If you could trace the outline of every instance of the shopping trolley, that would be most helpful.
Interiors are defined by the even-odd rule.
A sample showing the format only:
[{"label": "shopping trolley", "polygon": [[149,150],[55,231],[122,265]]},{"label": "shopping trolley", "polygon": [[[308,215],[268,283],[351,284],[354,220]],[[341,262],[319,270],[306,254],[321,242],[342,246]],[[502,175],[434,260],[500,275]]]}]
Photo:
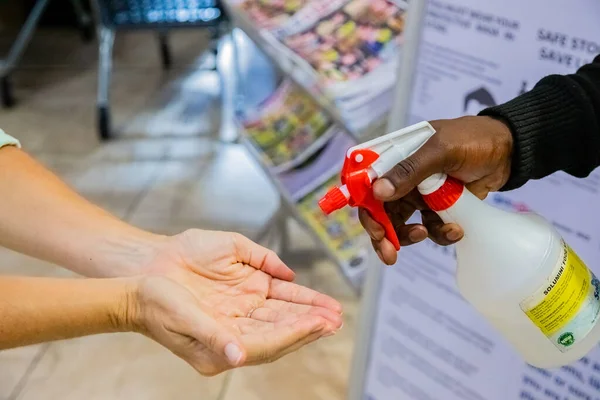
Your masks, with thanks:
[{"label": "shopping trolley", "polygon": [[216,56],[217,51],[216,40],[226,25],[227,19],[223,8],[219,0],[92,0],[92,4],[97,16],[99,47],[98,89],[97,96],[97,126],[99,135],[102,140],[109,140],[113,135],[111,128],[111,117],[109,101],[110,80],[112,65],[112,54],[115,32],[121,30],[155,30],[157,34],[163,67],[167,70],[171,65],[171,53],[169,49],[167,33],[170,29],[181,28],[204,28],[210,31],[213,46],[212,50]]}]

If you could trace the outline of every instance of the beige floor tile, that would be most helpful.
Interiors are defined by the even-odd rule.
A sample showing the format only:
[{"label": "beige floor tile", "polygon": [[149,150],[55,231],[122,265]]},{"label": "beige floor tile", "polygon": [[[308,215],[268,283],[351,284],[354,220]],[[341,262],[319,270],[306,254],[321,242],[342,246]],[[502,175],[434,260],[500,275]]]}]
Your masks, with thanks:
[{"label": "beige floor tile", "polygon": [[346,398],[347,382],[351,361],[351,352],[354,336],[356,313],[356,301],[349,300],[344,302],[345,310],[345,324],[343,328],[338,334],[307,346],[299,351],[289,355],[272,364],[241,369],[234,372],[223,400],[278,400],[282,399],[291,400],[341,400]]},{"label": "beige floor tile", "polygon": [[[96,130],[96,72],[92,70],[79,70],[75,71],[58,69],[46,71],[20,70],[15,75],[15,93],[19,104],[12,110],[0,109],[0,119],[3,129],[19,138],[27,150],[34,153],[69,153],[84,154],[99,147]],[[171,78],[158,70],[146,70],[136,71],[115,69],[111,81],[111,107],[114,131],[117,135],[122,132],[128,136],[164,132],[177,135],[183,131],[187,136],[211,133],[218,130],[220,98],[218,94],[219,86],[217,74],[210,72],[191,73],[180,78]],[[196,87],[200,84],[213,85],[202,91]]]},{"label": "beige floor tile", "polygon": [[0,275],[14,275],[46,277],[71,277],[75,275],[69,271],[65,270],[47,262],[38,260],[4,248],[0,248]]},{"label": "beige floor tile", "polygon": [[137,225],[150,228],[160,226],[175,225],[180,227],[246,231],[256,230],[266,221],[277,205],[277,196],[267,180],[254,165],[245,152],[239,146],[225,146],[211,158],[194,162],[186,161],[170,161],[163,163],[160,175],[133,215],[131,221]]},{"label": "beige floor tile", "polygon": [[[292,400],[332,400],[343,399],[346,376],[339,376],[333,371],[330,361],[326,359],[326,355],[315,345],[310,345],[305,348],[287,356],[272,364],[241,369],[233,372],[232,379],[223,400],[277,400],[281,399]],[[334,337],[326,340],[328,342],[335,341]]]},{"label": "beige floor tile", "polygon": [[17,398],[21,400],[56,399],[66,400],[137,399],[143,400],[160,399],[216,399],[225,378],[224,376],[209,378],[202,377],[184,362],[159,345],[142,336],[134,334],[114,334],[110,335],[100,335],[73,340],[53,343],[30,377],[26,386]]},{"label": "beige floor tile", "polygon": [[[0,119],[4,130],[19,138],[27,150],[34,153],[67,153],[84,154],[99,147],[96,130],[95,100],[96,94],[96,75],[94,71],[69,72],[60,70],[47,72],[23,71],[18,74],[19,81],[23,80],[27,85],[16,83],[15,90],[19,103],[13,110],[0,110]],[[136,114],[163,84],[160,73],[154,72],[142,73],[114,72],[111,88],[111,99],[113,126],[117,134],[128,122],[130,117]],[[27,120],[27,124],[23,124],[23,120]]]},{"label": "beige floor tile", "polygon": [[218,75],[215,71],[198,70],[187,73],[177,79],[171,80],[147,102],[143,110],[131,117],[129,122],[123,131],[123,135],[129,137],[134,135],[148,137],[196,137],[200,135],[209,136],[219,132],[221,101],[221,83]]},{"label": "beige floor tile", "polygon": [[[19,64],[19,69],[61,69],[96,68],[98,53],[97,40],[90,43],[83,43],[76,29],[44,29],[37,32],[28,46]],[[115,68],[161,69],[161,61],[156,34],[149,32],[133,32],[118,32],[116,36],[113,56]],[[195,29],[171,31],[169,35],[169,44],[172,51],[174,68],[182,67],[198,64],[198,59],[205,51],[208,41],[208,35],[206,31]],[[0,56],[4,56],[8,51],[16,36],[16,32],[0,31]]]},{"label": "beige floor tile", "polygon": [[132,211],[147,188],[151,186],[160,168],[159,164],[155,162],[131,162],[133,163],[95,164],[81,171],[74,171],[64,176],[65,180],[80,193],[89,200],[100,206],[119,217],[126,218]]},{"label": "beige floor tile", "polygon": [[9,399],[13,393],[16,393],[25,382],[24,378],[33,361],[38,359],[43,355],[46,345],[42,344],[40,345],[30,346],[7,350],[0,352],[0,399]]},{"label": "beige floor tile", "polygon": [[126,218],[136,206],[147,190],[152,185],[162,166],[159,161],[137,161],[133,160],[129,162],[106,160],[97,161],[96,156],[92,154],[85,157],[61,158],[50,155],[41,155],[37,157],[41,162],[58,175],[71,187],[85,198],[121,218]]},{"label": "beige floor tile", "polygon": [[[72,59],[78,51],[85,47],[92,51],[98,46],[94,43],[84,44],[75,29],[55,29],[49,30],[45,29],[37,32],[32,38],[20,60],[18,67],[23,68],[50,68],[74,66]],[[6,55],[13,44],[17,33],[15,30],[4,30],[0,32],[0,57]],[[88,63],[93,60],[87,60]]]}]

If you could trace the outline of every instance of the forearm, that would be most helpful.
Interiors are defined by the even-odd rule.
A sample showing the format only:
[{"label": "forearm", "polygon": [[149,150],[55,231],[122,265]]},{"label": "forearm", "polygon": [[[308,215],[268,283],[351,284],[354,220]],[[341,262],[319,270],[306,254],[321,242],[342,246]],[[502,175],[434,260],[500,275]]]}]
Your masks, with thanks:
[{"label": "forearm", "polygon": [[135,303],[136,284],[133,278],[103,279],[64,279],[9,277],[0,277],[0,350],[54,340],[66,339],[94,334],[133,330],[132,311]]},{"label": "forearm", "polygon": [[542,79],[531,91],[520,96],[505,104],[485,110],[480,114],[497,117],[508,123],[514,138],[514,147],[511,176],[503,191],[519,187],[531,179],[539,179],[561,170],[578,177],[585,177],[600,164],[600,55],[592,63],[581,68],[576,74],[563,76],[553,75]]},{"label": "forearm", "polygon": [[99,277],[124,276],[137,274],[140,266],[152,258],[155,246],[160,242],[161,238],[126,224],[78,195],[53,174],[22,151],[13,147],[0,148],[0,234],[0,245],[39,258],[58,264],[86,276]]}]

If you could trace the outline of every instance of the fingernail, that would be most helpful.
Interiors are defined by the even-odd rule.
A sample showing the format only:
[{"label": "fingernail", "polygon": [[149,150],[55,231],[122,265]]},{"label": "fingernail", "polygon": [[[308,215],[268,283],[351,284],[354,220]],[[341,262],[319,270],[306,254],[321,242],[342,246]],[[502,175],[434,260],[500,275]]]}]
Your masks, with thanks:
[{"label": "fingernail", "polygon": [[380,250],[376,250],[376,253],[381,261],[385,261],[383,259],[383,256]]},{"label": "fingernail", "polygon": [[234,343],[230,343],[226,345],[225,350],[225,354],[227,358],[231,365],[236,366],[239,364],[243,356],[241,349],[235,344]]},{"label": "fingernail", "polygon": [[322,336],[324,338],[330,337],[335,335],[338,332],[334,331],[332,331]]},{"label": "fingernail", "polygon": [[460,236],[459,232],[452,230],[446,234],[446,238],[451,241],[455,241],[459,239],[460,237]]},{"label": "fingernail", "polygon": [[374,192],[376,196],[383,199],[391,197],[395,192],[395,188],[391,182],[387,179],[383,178],[385,179],[381,179],[375,183],[374,188]]},{"label": "fingernail", "polygon": [[410,231],[408,235],[411,242],[416,243],[422,241],[424,238],[424,232],[418,229],[414,229]]}]

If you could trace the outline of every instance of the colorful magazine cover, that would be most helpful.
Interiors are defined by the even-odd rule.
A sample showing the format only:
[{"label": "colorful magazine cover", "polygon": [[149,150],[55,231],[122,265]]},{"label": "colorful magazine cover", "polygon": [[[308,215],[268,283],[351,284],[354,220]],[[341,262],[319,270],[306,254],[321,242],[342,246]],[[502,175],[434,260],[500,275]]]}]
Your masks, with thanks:
[{"label": "colorful magazine cover", "polygon": [[273,33],[280,38],[296,34],[304,31],[312,27],[320,20],[339,10],[351,0],[311,0],[301,9],[279,26],[277,30],[273,30]]},{"label": "colorful magazine cover", "polygon": [[287,20],[293,16],[310,2],[301,0],[244,0],[239,2],[238,6],[256,23],[259,28],[270,30],[281,26],[285,24]]},{"label": "colorful magazine cover", "polygon": [[333,134],[330,129],[332,125],[332,121],[313,100],[287,79],[281,84],[273,95],[257,110],[257,114],[244,122],[244,127],[248,136],[264,155],[266,163],[273,167],[289,164],[302,155],[319,139],[323,136]]},{"label": "colorful magazine cover", "polygon": [[298,203],[298,208],[306,221],[332,253],[344,264],[356,268],[362,265],[366,259],[368,239],[360,223],[358,217],[358,208],[350,207],[346,207],[335,212],[328,216],[324,214],[318,205],[318,201],[323,197],[328,190],[335,186],[340,184],[340,180],[339,175],[335,175],[323,185],[303,198]]},{"label": "colorful magazine cover", "polygon": [[325,85],[342,82],[355,80],[364,76],[373,71],[383,63],[390,61],[395,62],[398,48],[400,44],[404,27],[405,11],[393,2],[388,0],[351,0],[336,11],[322,18],[303,31],[283,38],[284,43],[292,50],[311,65],[323,78]]},{"label": "colorful magazine cover", "polygon": [[342,168],[347,150],[357,144],[355,139],[335,124],[331,129],[333,132],[333,137],[324,144],[318,151],[314,153],[302,163],[290,169],[281,172],[276,175],[281,185],[287,192],[293,201],[298,201],[321,186],[333,176],[338,175]]}]

